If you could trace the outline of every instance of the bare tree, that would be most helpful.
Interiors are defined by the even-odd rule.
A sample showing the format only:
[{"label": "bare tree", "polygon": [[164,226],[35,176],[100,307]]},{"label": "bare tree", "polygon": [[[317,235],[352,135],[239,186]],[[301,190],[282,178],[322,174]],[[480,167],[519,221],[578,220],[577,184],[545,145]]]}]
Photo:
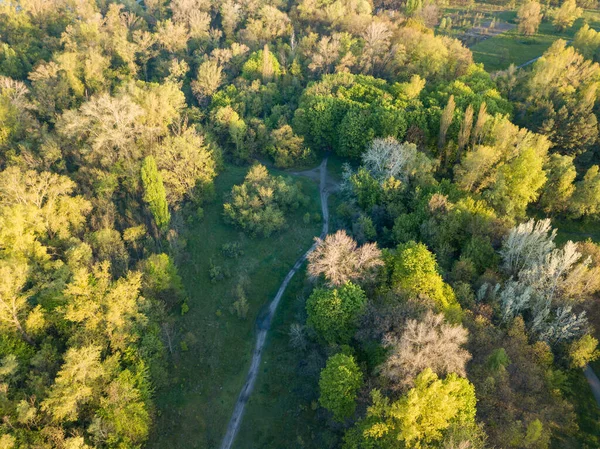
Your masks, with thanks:
[{"label": "bare tree", "polygon": [[363,164],[371,173],[375,177],[383,181],[392,176],[406,183],[414,176],[422,177],[433,170],[433,165],[426,155],[418,151],[415,144],[406,142],[401,144],[394,137],[389,137],[384,139],[378,138],[373,140],[362,157]]},{"label": "bare tree", "polygon": [[362,54],[361,63],[364,72],[369,74],[378,73],[392,57],[389,51],[390,45],[390,39],[392,34],[387,25],[383,22],[373,21],[362,34],[365,44]]},{"label": "bare tree", "polygon": [[355,241],[342,230],[328,236],[323,240],[317,238],[317,247],[308,257],[308,273],[314,279],[323,274],[329,286],[340,286],[351,280],[367,280],[373,276],[375,268],[382,265],[381,254],[375,243],[368,243],[359,247]]},{"label": "bare tree", "polygon": [[468,331],[460,325],[454,326],[445,322],[443,315],[428,311],[422,321],[408,320],[401,336],[397,338],[396,334],[389,334],[384,337],[384,345],[390,347],[392,352],[383,366],[383,375],[393,381],[395,389],[410,386],[418,374],[424,369],[428,367],[439,375],[455,373],[466,377],[466,364],[471,358],[470,353],[462,347],[468,340]]},{"label": "bare tree", "polygon": [[512,229],[504,242],[500,253],[503,259],[503,268],[510,274],[516,274],[525,268],[530,268],[541,262],[545,256],[555,248],[554,239],[557,231],[552,229],[550,219],[536,221],[532,219],[525,223],[522,223]]}]

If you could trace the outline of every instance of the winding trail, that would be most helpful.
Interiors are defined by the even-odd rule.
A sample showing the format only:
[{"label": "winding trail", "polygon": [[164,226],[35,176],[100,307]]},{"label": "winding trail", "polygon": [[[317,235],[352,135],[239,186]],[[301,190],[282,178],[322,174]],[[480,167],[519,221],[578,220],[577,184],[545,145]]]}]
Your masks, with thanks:
[{"label": "winding trail", "polygon": [[[245,407],[253,390],[257,376],[267,335],[273,318],[279,303],[290,281],[304,262],[310,253],[314,251],[317,245],[316,241],[296,262],[283,281],[277,293],[271,302],[269,306],[267,315],[257,320],[258,332],[255,346],[249,371],[244,385],[238,397],[224,437],[220,449],[231,449],[240,427]],[[327,159],[325,158],[320,165],[318,169],[320,173],[320,197],[323,220],[323,225],[320,237],[324,239],[328,232],[329,224],[328,198],[329,194],[329,189],[327,185]]]},{"label": "winding trail", "polygon": [[594,396],[599,408],[600,406],[600,379],[596,375],[589,364],[584,368],[584,374],[592,390]]}]

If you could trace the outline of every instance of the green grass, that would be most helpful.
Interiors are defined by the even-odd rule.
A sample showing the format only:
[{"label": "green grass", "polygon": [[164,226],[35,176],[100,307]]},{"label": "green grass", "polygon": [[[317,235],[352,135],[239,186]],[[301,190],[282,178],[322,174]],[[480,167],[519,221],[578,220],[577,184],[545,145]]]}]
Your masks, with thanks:
[{"label": "green grass", "polygon": [[[295,261],[310,245],[314,236],[320,233],[321,223],[304,224],[302,218],[305,212],[320,212],[318,185],[313,181],[303,178],[298,178],[311,200],[309,207],[298,211],[288,218],[289,228],[266,239],[251,239],[222,221],[222,196],[231,190],[232,185],[242,183],[248,167],[227,166],[216,180],[216,202],[205,206],[205,216],[201,221],[191,225],[184,236],[187,240],[186,259],[178,263],[188,296],[189,313],[177,319],[179,340],[186,343],[188,350],[184,351],[178,346],[173,356],[170,383],[155,394],[158,411],[155,429],[149,440],[149,448],[203,448],[210,449],[218,447],[233,409],[233,405],[245,380],[255,338],[254,328],[256,317],[271,300],[283,279]],[[249,313],[245,320],[238,318],[231,310],[233,299],[232,290],[241,278],[246,279]],[[221,253],[221,247],[225,242],[240,242],[245,254],[237,259],[225,259]],[[230,277],[215,284],[210,282],[209,272],[211,261],[230,270]]]},{"label": "green grass", "polygon": [[289,331],[292,323],[302,323],[306,297],[310,291],[310,286],[306,285],[304,270],[298,272],[288,288],[272,326],[265,351],[261,368],[253,394],[247,405],[246,411],[234,449],[269,449],[282,448],[323,449],[333,447],[336,438],[318,420],[318,384],[317,371],[311,375],[299,375],[298,365],[307,359],[307,354],[301,350],[292,348],[290,344]]},{"label": "green grass", "polygon": [[569,379],[570,391],[566,396],[574,406],[577,417],[578,432],[568,435],[556,435],[552,445],[553,448],[570,448],[593,449],[600,447],[600,410],[582,370],[575,370],[569,374]]},{"label": "green grass", "polygon": [[[492,72],[508,68],[511,64],[520,65],[542,55],[552,44],[555,40],[560,39],[571,40],[586,21],[592,27],[597,29],[600,25],[600,14],[596,11],[584,11],[584,16],[576,21],[573,27],[563,32],[558,32],[550,22],[543,22],[535,36],[523,36],[515,29],[479,42],[471,48],[475,62],[482,63],[487,71]],[[502,19],[509,22],[514,21],[516,15],[514,11],[507,11],[502,14]]]},{"label": "green grass", "polygon": [[582,220],[575,221],[563,219],[552,219],[552,226],[558,230],[556,240],[557,244],[562,244],[569,240],[576,241],[583,241],[589,239],[597,243],[600,243],[600,227],[597,221],[592,220],[586,221],[580,221]]}]

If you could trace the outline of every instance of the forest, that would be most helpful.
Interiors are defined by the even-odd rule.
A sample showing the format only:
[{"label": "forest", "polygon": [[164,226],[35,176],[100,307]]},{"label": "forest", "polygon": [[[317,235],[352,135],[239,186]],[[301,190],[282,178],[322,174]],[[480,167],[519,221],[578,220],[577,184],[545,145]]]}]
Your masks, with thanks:
[{"label": "forest", "polygon": [[598,449],[600,445],[600,169],[600,10],[593,0],[111,0],[0,0],[0,449],[288,449]]}]

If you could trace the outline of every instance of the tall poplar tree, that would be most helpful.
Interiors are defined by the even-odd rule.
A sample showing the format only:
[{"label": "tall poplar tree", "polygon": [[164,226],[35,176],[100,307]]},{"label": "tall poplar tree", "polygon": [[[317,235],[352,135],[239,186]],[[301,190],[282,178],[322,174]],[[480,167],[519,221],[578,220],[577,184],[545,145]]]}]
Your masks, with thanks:
[{"label": "tall poplar tree", "polygon": [[144,191],[143,199],[148,205],[157,226],[161,231],[165,231],[168,227],[170,219],[170,215],[166,198],[166,193],[161,176],[158,170],[154,156],[147,156],[142,163],[141,174]]}]

